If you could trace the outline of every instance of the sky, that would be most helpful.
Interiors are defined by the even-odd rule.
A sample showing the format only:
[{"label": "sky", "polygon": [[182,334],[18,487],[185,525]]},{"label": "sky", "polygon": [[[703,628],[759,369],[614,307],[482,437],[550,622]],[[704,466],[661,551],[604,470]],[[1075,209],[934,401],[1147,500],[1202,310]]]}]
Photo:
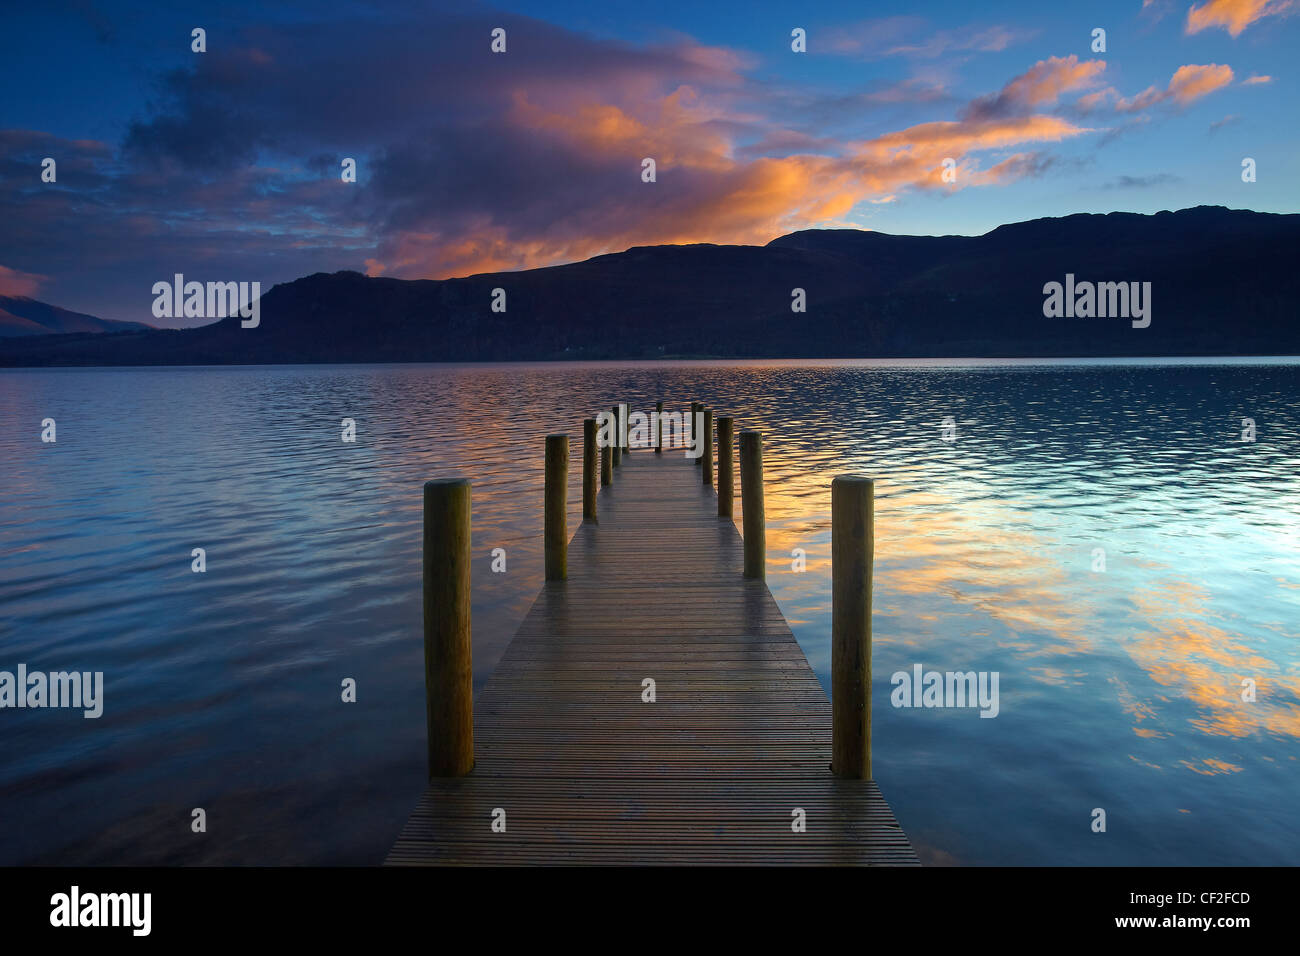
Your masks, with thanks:
[{"label": "sky", "polygon": [[[395,278],[441,278],[558,264],[640,245],[701,242],[758,244],[804,228],[858,228],[905,234],[980,234],[1007,222],[1085,212],[1150,212],[1208,204],[1275,212],[1300,212],[1300,77],[1292,67],[1300,44],[1300,0],[1131,0],[1081,3],[609,2],[526,0],[498,4],[374,2],[217,3],[53,0],[6,10],[0,51],[0,294],[25,295],[103,317],[178,326],[211,320],[154,319],[152,286],[181,272],[187,281],[259,281],[263,290],[304,275],[348,269]],[[1242,160],[1255,160],[1256,181],[1242,182]],[[194,28],[205,30],[206,51],[192,50]],[[495,28],[505,30],[505,52],[491,50]],[[46,158],[55,160],[55,182],[41,181]],[[355,183],[340,175],[348,157],[356,162]],[[642,178],[645,158],[655,159],[654,182]],[[802,30],[807,50],[795,52],[794,30]]]}]

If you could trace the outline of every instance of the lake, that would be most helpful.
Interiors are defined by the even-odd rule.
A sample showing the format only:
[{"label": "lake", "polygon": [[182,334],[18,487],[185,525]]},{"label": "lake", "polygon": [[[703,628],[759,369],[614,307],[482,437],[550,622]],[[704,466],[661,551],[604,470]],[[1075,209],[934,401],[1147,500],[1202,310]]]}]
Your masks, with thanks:
[{"label": "lake", "polygon": [[[764,434],[769,585],[823,686],[830,691],[830,479],[854,472],[877,478],[873,720],[875,776],[924,862],[942,864],[1295,864],[1300,857],[1300,362],[1278,359],[1196,361],[890,362],[711,362],[22,370],[0,373],[0,669],[103,671],[103,716],[58,709],[0,709],[0,863],[376,864],[382,860],[422,789],[425,753],[420,573],[421,483],[457,474],[473,479],[475,685],[486,680],[541,585],[543,435],[571,434],[570,528],[580,520],[581,420],[622,400],[641,411],[698,400]],[[1000,699],[995,719],[970,708],[894,708],[892,674],[924,670],[997,673]],[[506,548],[507,572],[491,573],[491,549]],[[193,809],[206,811],[207,833],[191,832]],[[356,442],[341,441],[343,418],[355,420]],[[45,418],[56,420],[56,442],[40,440]],[[205,573],[192,571],[193,549],[205,549]],[[346,678],[356,681],[356,702],[340,699]]]}]

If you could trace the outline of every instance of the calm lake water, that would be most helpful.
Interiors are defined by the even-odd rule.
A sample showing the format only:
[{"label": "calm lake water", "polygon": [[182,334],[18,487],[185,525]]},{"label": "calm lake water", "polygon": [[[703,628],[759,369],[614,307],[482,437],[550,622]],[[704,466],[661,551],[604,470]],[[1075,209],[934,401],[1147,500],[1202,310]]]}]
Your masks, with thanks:
[{"label": "calm lake water", "polygon": [[[1231,363],[723,363],[39,370],[0,373],[0,669],[104,671],[104,716],[93,721],[71,710],[0,710],[0,863],[380,863],[421,791],[425,766],[420,579],[420,484],[453,473],[474,479],[474,679],[485,681],[541,584],[542,435],[565,430],[572,436],[570,527],[580,521],[581,419],[622,399],[641,411],[699,400],[765,433],[770,586],[819,678],[829,691],[829,486],[836,473],[876,476],[875,776],[925,862],[961,864],[1297,864],[1300,856],[1300,363]],[[892,708],[890,676],[919,664],[927,670],[998,672],[1001,710],[992,720],[971,709]],[[494,547],[507,548],[508,573],[489,573]],[[194,807],[206,809],[208,833],[190,832]],[[206,549],[207,573],[191,572],[191,549]],[[43,418],[57,420],[57,443],[41,443]],[[356,420],[357,442],[340,441],[342,418]],[[340,701],[343,679],[356,679],[357,702]],[[1106,833],[1092,833],[1093,808],[1106,810]],[[1255,420],[1257,441],[1242,441],[1242,418]],[[791,570],[794,548],[807,552],[806,571]],[[956,423],[955,442],[940,437],[946,415]]]}]

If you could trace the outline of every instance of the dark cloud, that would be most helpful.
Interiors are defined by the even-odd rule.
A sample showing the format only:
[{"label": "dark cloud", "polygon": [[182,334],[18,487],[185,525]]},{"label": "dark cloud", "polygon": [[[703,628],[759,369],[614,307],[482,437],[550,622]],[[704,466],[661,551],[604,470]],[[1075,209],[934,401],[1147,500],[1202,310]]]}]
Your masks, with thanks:
[{"label": "dark cloud", "polygon": [[1103,188],[1110,189],[1135,189],[1148,188],[1160,185],[1176,184],[1182,181],[1181,177],[1168,173],[1158,173],[1145,176],[1120,175],[1117,179],[1104,184]]},{"label": "dark cloud", "polygon": [[[710,241],[764,243],[781,232],[842,219],[858,204],[910,188],[936,188],[944,159],[956,156],[972,172],[984,167],[967,154],[996,150],[1004,159],[961,184],[990,185],[1045,173],[1053,160],[1039,151],[1007,152],[1090,132],[1039,110],[1092,82],[1099,67],[1070,58],[1045,60],[951,120],[917,122],[917,107],[956,109],[952,96],[937,82],[869,83],[844,96],[782,87],[753,74],[747,57],[681,37],[653,46],[634,46],[483,8],[411,8],[383,3],[325,21],[307,4],[271,24],[238,16],[209,30],[208,50],[158,78],[149,104],[114,145],[11,130],[0,141],[0,218],[14,226],[0,233],[0,265],[18,274],[53,277],[57,303],[112,318],[148,320],[152,284],[180,272],[195,279],[273,283],[313,272],[347,268],[406,278],[457,275],[543,265],[651,243]],[[978,49],[1010,41],[997,32],[940,38],[960,49]],[[863,117],[887,123],[899,109],[908,115],[893,131],[863,139]],[[59,183],[39,183],[41,155],[59,157]],[[507,29],[507,53],[490,52],[491,30]],[[340,161],[356,159],[357,183],[340,182]],[[640,179],[645,156],[657,162],[657,182]]]},{"label": "dark cloud", "polygon": [[[158,80],[148,112],[131,124],[121,145],[72,141],[31,130],[0,132],[0,217],[7,223],[0,242],[0,264],[17,271],[77,277],[76,286],[96,293],[60,292],[59,303],[116,318],[145,319],[151,282],[180,271],[208,278],[280,281],[315,271],[357,267],[399,252],[404,240],[390,232],[435,233],[452,243],[473,230],[510,223],[504,242],[576,219],[593,204],[615,199],[621,184],[636,180],[640,155],[601,159],[571,138],[518,127],[513,114],[521,100],[561,111],[593,91],[610,102],[651,100],[684,83],[725,91],[738,81],[724,53],[685,43],[673,48],[634,48],[591,38],[526,18],[487,11],[469,15],[429,9],[386,16],[250,27],[238,34],[210,33],[209,52]],[[58,160],[58,183],[41,184],[39,160],[49,154]],[[339,182],[342,157],[358,159],[359,181],[352,187]],[[490,30],[507,28],[508,53],[489,52]],[[408,274],[426,274],[434,252],[424,262],[408,264]]]}]

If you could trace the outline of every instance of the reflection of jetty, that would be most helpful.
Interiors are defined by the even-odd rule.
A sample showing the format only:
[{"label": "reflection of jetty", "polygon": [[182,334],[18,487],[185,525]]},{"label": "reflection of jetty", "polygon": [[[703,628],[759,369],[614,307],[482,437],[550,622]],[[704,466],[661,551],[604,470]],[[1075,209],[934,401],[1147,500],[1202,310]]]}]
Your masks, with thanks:
[{"label": "reflection of jetty", "polygon": [[719,495],[713,492],[712,414],[705,410],[706,451],[696,468],[680,451],[597,449],[595,421],[584,423],[584,520],[570,541],[564,528],[569,439],[549,435],[546,448],[546,583],[477,701],[471,701],[469,605],[470,487],[467,481],[430,482],[425,489],[425,625],[430,784],[388,858],[388,864],[916,864],[916,857],[870,772],[870,599],[873,488],[866,479],[840,478],[833,483],[833,710],[764,581],[761,439],[754,431],[740,435],[744,542],[731,519],[734,479],[731,418],[717,420]]}]

